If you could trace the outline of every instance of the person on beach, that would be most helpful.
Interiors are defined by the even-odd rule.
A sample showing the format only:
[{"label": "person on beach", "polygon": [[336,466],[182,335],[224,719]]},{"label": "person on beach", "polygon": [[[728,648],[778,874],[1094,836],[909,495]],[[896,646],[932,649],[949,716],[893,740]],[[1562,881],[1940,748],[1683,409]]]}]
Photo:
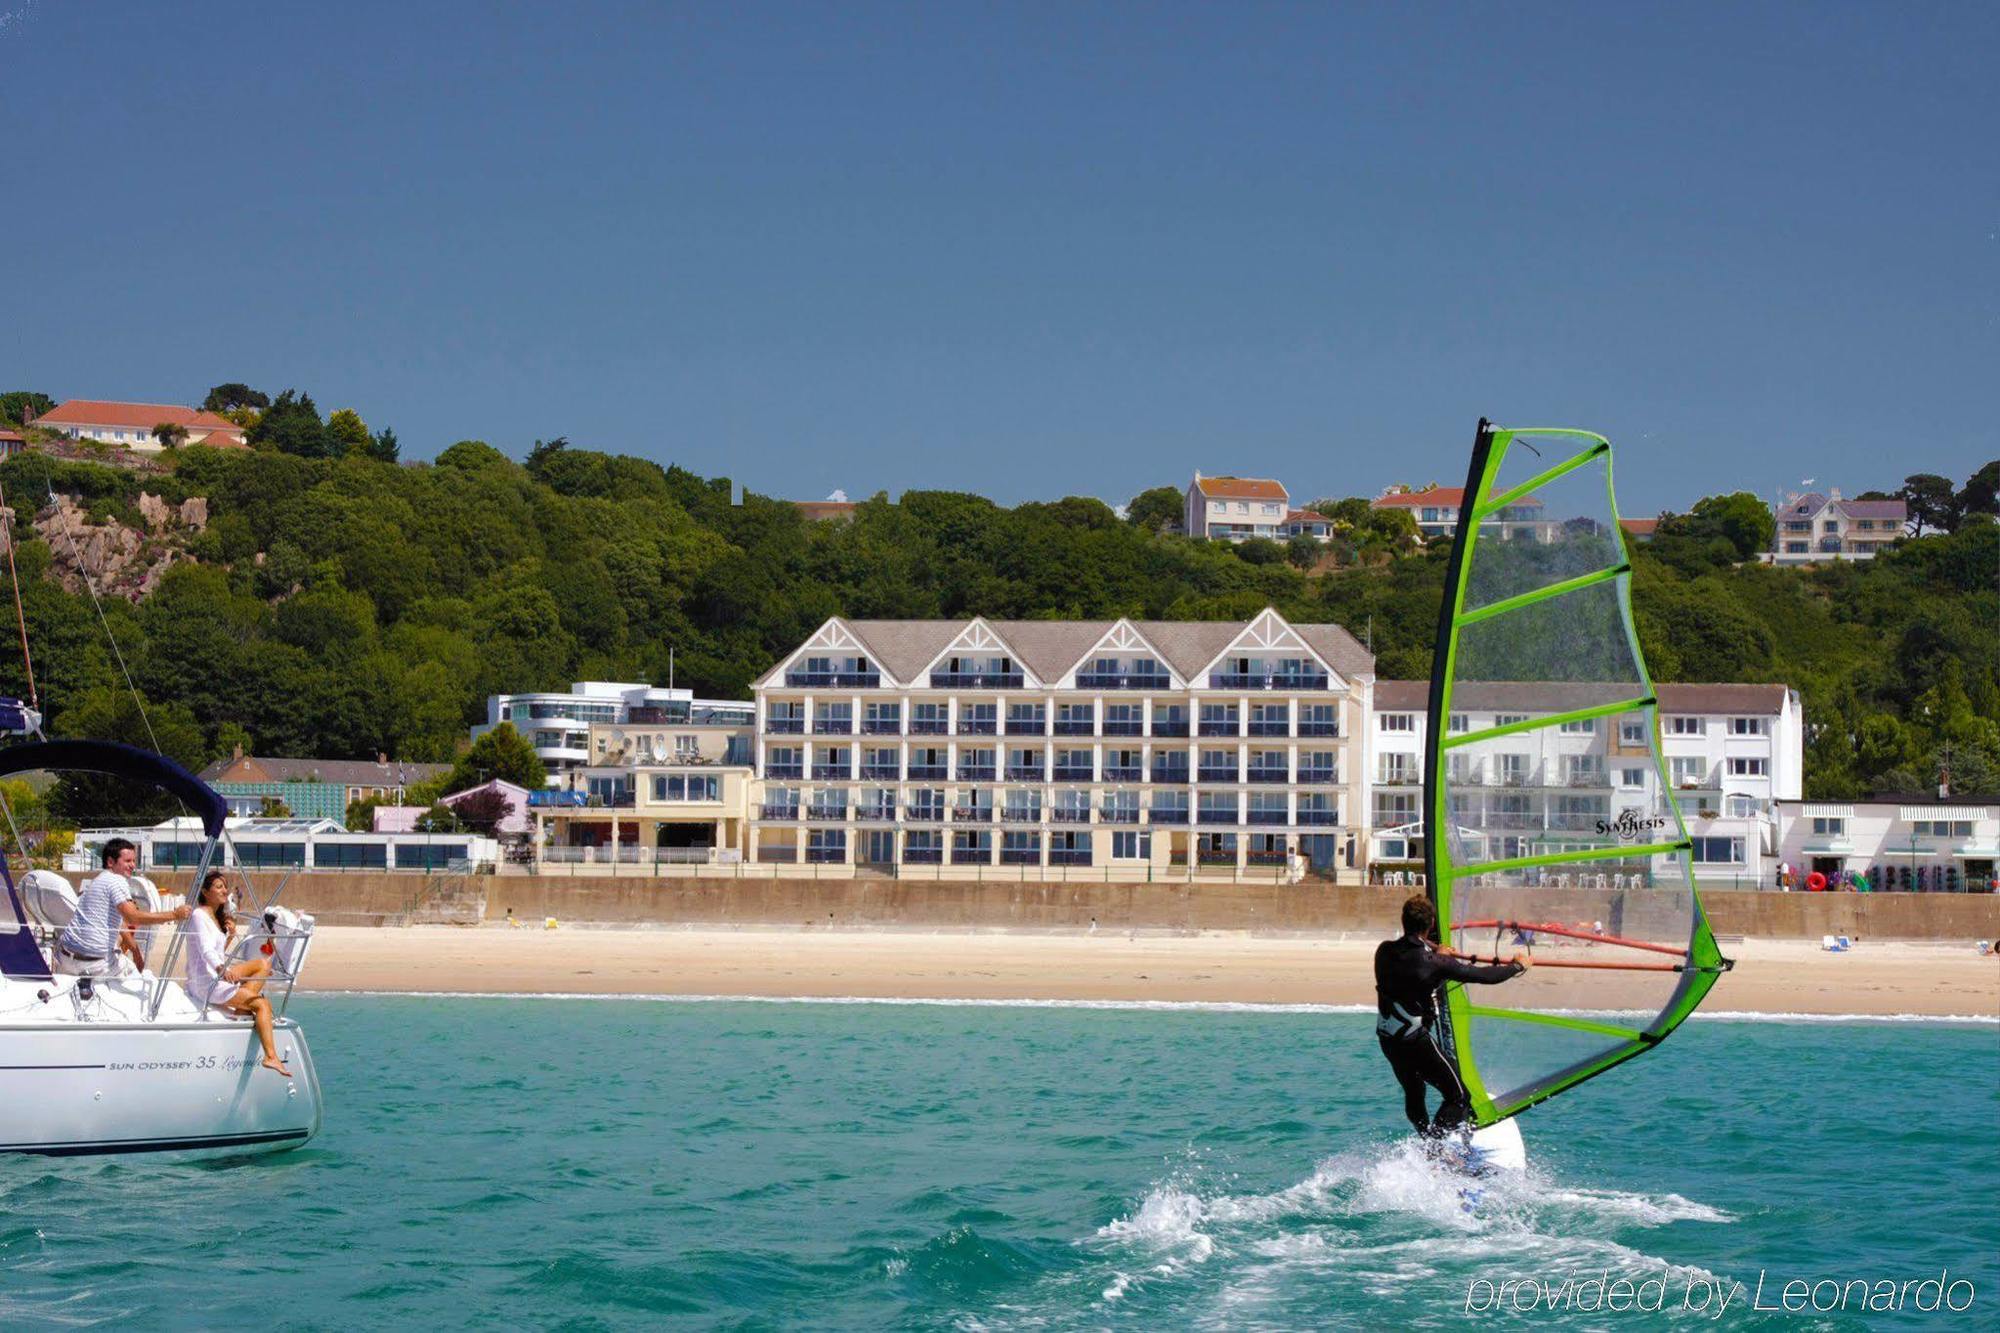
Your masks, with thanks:
[{"label": "person on beach", "polygon": [[101,872],[82,885],[73,918],[57,938],[53,970],[58,974],[85,977],[108,977],[118,975],[118,952],[126,953],[142,974],[146,960],[135,935],[135,928],[187,920],[191,910],[185,905],[168,911],[144,911],[133,900],[131,877],[137,870],[136,846],[124,838],[111,838],[101,852]]},{"label": "person on beach", "polygon": [[227,949],[235,927],[229,907],[231,893],[223,870],[209,870],[199,890],[188,947],[188,991],[195,1003],[251,1017],[264,1054],[261,1065],[288,1078],[292,1075],[276,1053],[273,1008],[261,992],[273,969],[268,957],[228,962]]},{"label": "person on beach", "polygon": [[[1518,954],[1508,963],[1485,965],[1471,963],[1439,949],[1435,942],[1437,924],[1435,907],[1425,895],[1412,895],[1402,906],[1403,935],[1378,946],[1374,964],[1378,1002],[1377,1039],[1403,1092],[1405,1113],[1420,1136],[1436,1143],[1461,1126],[1470,1114],[1470,1099],[1455,1070],[1436,1042],[1437,995],[1447,980],[1488,985],[1509,980],[1532,966],[1532,956]],[[1427,1086],[1436,1088],[1444,1099],[1434,1117],[1427,1112]]]}]

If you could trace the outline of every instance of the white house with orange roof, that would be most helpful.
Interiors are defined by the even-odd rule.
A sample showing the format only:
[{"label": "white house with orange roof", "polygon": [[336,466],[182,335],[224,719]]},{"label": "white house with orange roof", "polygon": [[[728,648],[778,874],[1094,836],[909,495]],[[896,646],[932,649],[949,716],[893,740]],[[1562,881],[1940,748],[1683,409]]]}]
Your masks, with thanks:
[{"label": "white house with orange roof", "polygon": [[73,438],[98,441],[142,453],[158,453],[162,447],[154,434],[155,427],[166,423],[181,426],[187,431],[186,443],[223,448],[244,448],[247,444],[242,426],[216,413],[178,405],[69,399],[34,421],[33,426]]},{"label": "white house with orange roof", "polygon": [[[1392,488],[1370,503],[1374,510],[1403,510],[1410,513],[1425,540],[1440,537],[1450,540],[1455,534],[1464,497],[1463,488],[1432,485],[1419,490],[1405,486]],[[1482,534],[1498,536],[1502,540],[1552,541],[1554,535],[1548,522],[1541,517],[1539,500],[1528,497],[1515,504],[1503,507],[1481,521]]]},{"label": "white house with orange roof", "polygon": [[1238,542],[1254,537],[1285,540],[1287,519],[1292,512],[1288,490],[1276,480],[1227,476],[1207,477],[1197,471],[1186,492],[1183,527],[1188,536]]}]

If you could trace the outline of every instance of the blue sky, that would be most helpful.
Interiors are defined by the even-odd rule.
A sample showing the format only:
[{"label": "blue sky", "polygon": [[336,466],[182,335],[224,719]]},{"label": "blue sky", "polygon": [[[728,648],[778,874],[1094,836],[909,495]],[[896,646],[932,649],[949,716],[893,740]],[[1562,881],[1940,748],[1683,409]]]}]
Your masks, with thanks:
[{"label": "blue sky", "polygon": [[1302,498],[1462,477],[1473,421],[1592,427],[1617,441],[1622,507],[1645,514],[1720,490],[1797,484],[1894,487],[1911,470],[1963,476],[1996,453],[1992,403],[2000,350],[1999,8],[1979,5],[444,5],[133,4],[0,0],[0,117],[12,187],[0,212],[10,298],[0,329],[0,383],[70,396],[189,402],[220,380],[302,389],[397,431],[410,458],[478,437],[519,456],[537,435],[647,456],[793,498],[926,487],[977,490],[1006,502],[1079,493],[1119,500],[1197,469],[1279,476]]}]

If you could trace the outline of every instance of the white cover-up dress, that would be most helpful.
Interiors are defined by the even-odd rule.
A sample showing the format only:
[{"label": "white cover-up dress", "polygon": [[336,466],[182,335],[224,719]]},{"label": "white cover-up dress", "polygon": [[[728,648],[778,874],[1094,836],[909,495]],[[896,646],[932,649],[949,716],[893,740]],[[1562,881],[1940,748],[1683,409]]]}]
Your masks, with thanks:
[{"label": "white cover-up dress", "polygon": [[237,994],[238,984],[221,975],[222,968],[228,964],[226,936],[207,909],[196,909],[188,919],[192,929],[188,943],[188,967],[187,982],[190,998],[198,1005],[221,1007]]}]

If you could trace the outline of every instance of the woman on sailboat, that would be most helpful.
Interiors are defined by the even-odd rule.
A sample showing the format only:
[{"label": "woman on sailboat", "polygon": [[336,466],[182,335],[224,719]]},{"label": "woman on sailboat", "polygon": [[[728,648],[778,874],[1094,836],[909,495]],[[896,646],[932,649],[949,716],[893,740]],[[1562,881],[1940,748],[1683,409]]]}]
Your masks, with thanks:
[{"label": "woman on sailboat", "polygon": [[228,942],[235,929],[229,909],[231,893],[223,870],[210,870],[203,880],[191,920],[192,928],[188,949],[188,992],[196,1003],[251,1017],[264,1052],[262,1066],[290,1078],[291,1074],[279,1057],[275,1045],[272,1006],[261,993],[272,966],[267,957],[228,962]]}]

